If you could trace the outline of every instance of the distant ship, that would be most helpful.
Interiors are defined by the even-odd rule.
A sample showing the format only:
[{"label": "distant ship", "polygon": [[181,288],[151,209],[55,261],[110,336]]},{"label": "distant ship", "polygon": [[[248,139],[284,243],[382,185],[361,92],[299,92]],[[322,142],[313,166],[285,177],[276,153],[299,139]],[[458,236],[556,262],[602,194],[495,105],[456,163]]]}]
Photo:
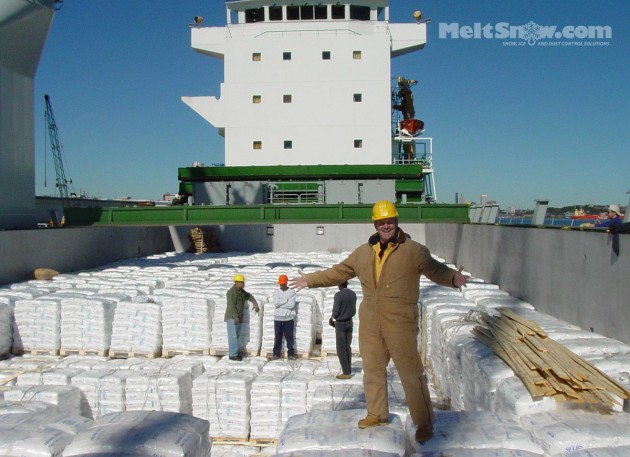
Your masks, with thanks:
[{"label": "distant ship", "polygon": [[598,215],[588,214],[581,208],[575,210],[573,215],[570,216],[571,219],[576,220],[595,220],[599,218],[600,216]]}]

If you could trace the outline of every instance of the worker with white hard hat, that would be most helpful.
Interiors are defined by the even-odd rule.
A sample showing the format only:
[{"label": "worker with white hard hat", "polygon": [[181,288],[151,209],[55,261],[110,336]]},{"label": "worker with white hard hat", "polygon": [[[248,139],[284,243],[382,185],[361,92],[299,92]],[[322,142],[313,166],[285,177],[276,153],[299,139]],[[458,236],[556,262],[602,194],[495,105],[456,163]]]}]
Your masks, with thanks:
[{"label": "worker with white hard hat", "polygon": [[621,216],[620,206],[613,204],[608,207],[606,214],[607,218],[601,221],[598,217],[595,227],[600,228],[609,228],[619,224],[623,223],[623,219]]}]

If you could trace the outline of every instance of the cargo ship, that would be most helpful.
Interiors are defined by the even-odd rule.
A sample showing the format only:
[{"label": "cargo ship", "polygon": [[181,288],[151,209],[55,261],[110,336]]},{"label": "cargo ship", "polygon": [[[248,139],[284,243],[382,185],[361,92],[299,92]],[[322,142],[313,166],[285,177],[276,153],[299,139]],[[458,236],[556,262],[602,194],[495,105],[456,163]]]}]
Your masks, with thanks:
[{"label": "cargo ship", "polygon": [[[53,418],[66,425],[63,433],[40,421],[41,435],[60,446],[49,455],[83,455],[104,450],[122,453],[121,440],[89,441],[119,428],[98,421],[107,417],[154,438],[153,454],[176,443],[202,443],[182,455],[211,455],[209,435],[218,455],[234,454],[337,455],[469,455],[554,456],[595,449],[603,455],[624,455],[630,445],[626,403],[615,398],[615,410],[605,416],[544,398],[534,399],[510,369],[470,332],[475,325],[467,315],[503,304],[538,322],[544,331],[586,356],[621,383],[630,370],[627,359],[630,340],[624,303],[629,291],[630,252],[627,237],[621,236],[618,256],[611,251],[611,236],[604,232],[470,224],[454,209],[438,202],[426,156],[417,164],[418,151],[406,146],[423,137],[420,119],[391,118],[392,96],[413,85],[412,75],[391,78],[388,61],[398,53],[421,49],[426,39],[426,24],[419,13],[415,22],[398,27],[389,23],[388,1],[305,2],[248,0],[226,3],[227,27],[204,28],[199,18],[191,27],[192,47],[213,57],[223,56],[227,65],[260,65],[260,76],[278,64],[296,63],[308,49],[312,65],[334,63],[339,52],[343,65],[364,65],[374,81],[379,120],[348,117],[343,104],[372,103],[371,88],[342,77],[330,103],[339,107],[340,120],[358,122],[333,132],[337,154],[324,155],[328,150],[307,150],[326,158],[324,164],[293,162],[293,154],[314,146],[307,130],[290,137],[283,128],[256,129],[256,124],[269,117],[267,101],[293,109],[304,92],[289,70],[287,86],[276,89],[268,81],[239,81],[251,90],[239,91],[226,79],[221,96],[183,99],[213,124],[226,139],[226,167],[185,167],[180,170],[180,192],[186,204],[171,208],[96,209],[74,226],[52,230],[17,230],[17,220],[24,220],[13,202],[4,202],[0,247],[6,260],[0,267],[1,294],[16,310],[24,341],[40,341],[41,348],[20,346],[27,354],[5,360],[2,382],[10,399],[20,395],[18,380],[30,387],[20,392],[66,400],[65,407],[91,408],[98,418],[80,417],[71,422],[49,406],[21,403],[19,413],[41,420]],[[475,277],[469,289],[445,291],[423,280],[419,310],[423,318],[419,344],[435,389],[436,437],[421,448],[410,437],[402,393],[395,372],[391,372],[392,422],[374,434],[357,432],[355,422],[362,409],[360,363],[348,384],[333,381],[334,358],[304,357],[296,363],[271,361],[252,352],[234,372],[220,356],[190,346],[187,351],[222,370],[220,374],[184,359],[186,349],[172,348],[163,358],[142,346],[114,347],[113,357],[104,347],[65,347],[65,357],[59,358],[61,338],[86,338],[97,331],[80,332],[79,313],[99,310],[104,335],[109,327],[122,339],[143,334],[132,343],[146,342],[148,334],[170,338],[179,324],[158,317],[185,315],[199,305],[210,314],[210,305],[190,296],[184,312],[177,300],[164,300],[168,289],[212,298],[219,317],[212,336],[220,341],[220,300],[226,284],[236,270],[250,277],[251,288],[263,296],[277,274],[324,267],[338,261],[371,234],[370,203],[384,197],[398,203],[402,228],[444,261],[464,268]],[[1,96],[3,119],[16,111],[32,115],[32,77],[39,53],[33,53],[30,73],[2,60],[1,84],[20,81],[20,87]],[[42,44],[54,13],[54,2],[15,0],[1,5],[16,5],[33,14],[13,14],[0,25],[0,35],[38,24]],[[224,253],[190,255],[190,232],[196,226],[215,233]],[[43,376],[72,376],[78,365],[84,368],[73,384],[85,395],[78,404],[75,388],[43,389]],[[3,165],[20,156],[4,156],[33,131],[26,121],[23,136],[2,129]],[[266,436],[252,436],[252,410],[261,427],[262,405],[276,428]],[[318,128],[316,100],[311,99],[293,119]],[[39,266],[62,273],[50,282],[27,282],[27,275]],[[184,435],[175,441],[146,424],[165,419]],[[191,409],[192,388],[201,407],[196,416],[149,415],[148,405],[174,415]],[[27,430],[1,416],[5,440]],[[67,292],[98,291],[90,307]],[[281,371],[284,382],[260,375],[264,367]],[[302,301],[324,303],[326,295],[312,290]],[[245,108],[236,115],[224,106],[235,99]],[[263,320],[249,329],[264,338]],[[134,372],[131,365],[149,367],[151,375]],[[416,176],[403,176],[397,167],[409,167]],[[304,27],[304,50],[295,38]],[[139,361],[133,355],[154,355],[153,359]],[[110,411],[122,402],[129,411]],[[48,18],[31,25],[29,17]],[[324,316],[309,316],[322,326]],[[232,415],[222,423],[219,411]],[[39,297],[19,296],[39,290]],[[358,159],[368,153],[371,164]],[[120,311],[116,323],[109,313]],[[317,80],[308,82],[321,92]],[[112,389],[90,390],[95,385]]]}]

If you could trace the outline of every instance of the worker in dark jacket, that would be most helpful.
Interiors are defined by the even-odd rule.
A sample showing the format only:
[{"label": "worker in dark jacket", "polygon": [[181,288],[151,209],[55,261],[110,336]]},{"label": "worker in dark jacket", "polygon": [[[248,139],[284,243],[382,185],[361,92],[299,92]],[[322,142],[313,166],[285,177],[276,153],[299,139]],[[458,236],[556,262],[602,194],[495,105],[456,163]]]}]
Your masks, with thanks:
[{"label": "worker in dark jacket", "polygon": [[342,369],[342,373],[336,376],[339,379],[351,379],[351,346],[353,330],[353,317],[356,313],[356,304],[357,298],[356,293],[348,288],[348,282],[345,281],[338,285],[339,291],[335,294],[332,313],[329,323],[335,328],[336,344],[336,350]]},{"label": "worker in dark jacket", "polygon": [[386,369],[391,358],[394,362],[402,383],[411,418],[417,427],[415,437],[418,442],[424,442],[432,436],[434,415],[423,367],[417,348],[419,310],[418,305],[420,276],[423,275],[440,285],[458,288],[466,285],[469,278],[461,273],[462,269],[455,270],[434,259],[426,247],[410,239],[398,226],[398,212],[391,202],[384,200],[373,205],[372,216],[376,232],[368,241],[357,248],[344,260],[328,269],[292,278],[290,285],[298,290],[305,287],[328,287],[358,276],[361,281],[363,292],[363,300],[359,308],[359,348],[363,360],[364,384],[367,412],[367,417],[359,421],[358,426],[364,428],[387,424],[389,416]]},{"label": "worker in dark jacket", "polygon": [[259,313],[259,306],[254,296],[247,292],[244,288],[245,277],[241,274],[236,274],[233,279],[235,284],[227,291],[226,296],[227,302],[224,320],[227,326],[227,330],[229,354],[229,360],[241,361],[242,357],[238,353],[238,341],[243,321],[244,307],[246,301],[250,301],[253,305],[253,310]]},{"label": "worker in dark jacket", "polygon": [[601,228],[610,228],[623,223],[623,219],[621,217],[620,209],[618,205],[614,204],[610,205],[607,211],[607,218],[603,220],[598,219],[594,227]]}]

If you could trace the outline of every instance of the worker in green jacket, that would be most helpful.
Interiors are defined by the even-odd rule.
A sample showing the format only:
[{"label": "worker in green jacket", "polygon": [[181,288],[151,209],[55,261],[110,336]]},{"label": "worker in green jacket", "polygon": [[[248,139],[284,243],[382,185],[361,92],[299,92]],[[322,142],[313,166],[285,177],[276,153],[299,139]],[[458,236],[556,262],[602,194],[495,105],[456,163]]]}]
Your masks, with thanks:
[{"label": "worker in green jacket", "polygon": [[358,422],[359,429],[388,424],[389,415],[386,368],[391,358],[394,362],[402,383],[410,415],[416,427],[415,439],[421,443],[432,437],[434,416],[423,367],[417,348],[419,312],[418,307],[420,276],[424,276],[441,285],[457,288],[467,285],[468,277],[461,273],[462,269],[455,270],[434,259],[425,246],[410,239],[398,226],[398,212],[391,202],[382,199],[373,206],[372,217],[376,231],[367,242],[358,247],[344,260],[328,269],[292,278],[290,286],[298,290],[305,287],[329,287],[355,277],[360,279],[363,291],[363,300],[359,308],[359,349],[363,360],[364,384],[367,412],[367,417]]},{"label": "worker in green jacket", "polygon": [[243,322],[244,306],[246,301],[252,302],[254,311],[259,313],[259,306],[254,296],[244,290],[245,280],[244,275],[238,274],[233,276],[234,284],[226,293],[227,304],[224,319],[227,326],[227,330],[229,354],[229,359],[235,361],[241,361],[242,357],[238,353],[238,339],[240,335],[241,327]]}]

